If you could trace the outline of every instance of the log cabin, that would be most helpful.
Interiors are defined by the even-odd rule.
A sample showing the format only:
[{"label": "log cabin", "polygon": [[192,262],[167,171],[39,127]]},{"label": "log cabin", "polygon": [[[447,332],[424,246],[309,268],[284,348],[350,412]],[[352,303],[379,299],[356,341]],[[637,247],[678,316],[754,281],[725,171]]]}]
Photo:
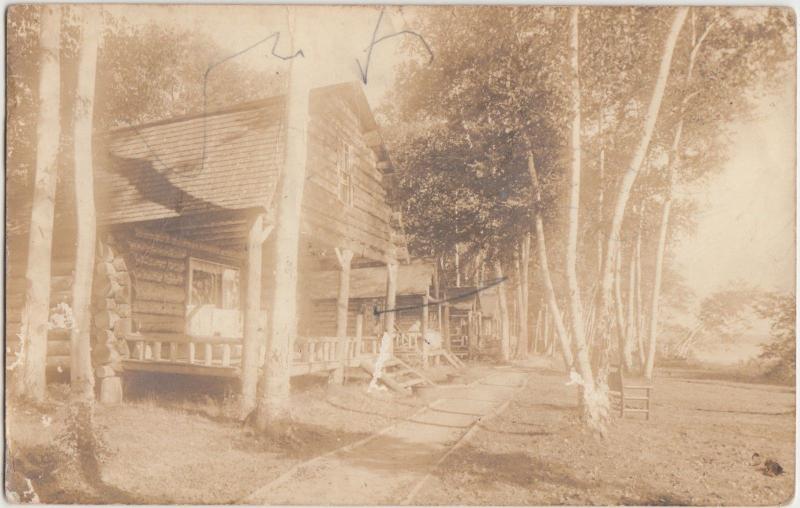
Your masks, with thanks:
[{"label": "log cabin", "polygon": [[[259,344],[262,363],[273,275],[278,270],[269,233],[276,220],[274,197],[280,190],[279,174],[286,146],[286,96],[280,96],[214,111],[125,128],[97,135],[95,145],[95,193],[98,205],[98,249],[93,291],[93,361],[98,378],[117,378],[120,370],[239,377],[246,344]],[[337,308],[356,308],[342,282],[354,270],[369,269],[376,287],[382,286],[385,300],[394,304],[399,262],[409,259],[397,212],[392,209],[387,190],[392,166],[360,83],[345,83],[312,90],[309,99],[308,149],[299,252],[298,306],[303,336],[296,342],[291,373],[296,375],[336,369],[375,349],[377,328],[356,332],[352,312],[326,313],[323,323],[315,311],[320,294],[337,294]],[[51,308],[69,309],[75,233],[70,191],[59,192],[54,240]],[[25,231],[9,239],[6,336],[17,334],[24,297]],[[56,321],[48,343],[49,365],[62,369],[69,364],[69,317]],[[20,340],[7,342],[7,353],[13,353]],[[315,273],[339,274],[318,278]]]}]

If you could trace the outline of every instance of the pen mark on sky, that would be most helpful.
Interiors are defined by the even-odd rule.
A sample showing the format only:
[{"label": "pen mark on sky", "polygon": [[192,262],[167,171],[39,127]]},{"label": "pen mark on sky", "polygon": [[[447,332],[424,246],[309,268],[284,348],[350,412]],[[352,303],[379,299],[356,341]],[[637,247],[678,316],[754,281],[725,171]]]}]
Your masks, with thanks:
[{"label": "pen mark on sky", "polygon": [[[203,134],[202,141],[201,162],[200,166],[193,176],[194,177],[198,176],[204,171],[205,167],[207,148],[207,116],[208,100],[207,87],[210,73],[217,67],[254,49],[260,46],[270,40],[274,39],[270,53],[265,56],[273,56],[285,61],[298,57],[305,57],[303,50],[301,49],[290,55],[286,56],[280,54],[276,51],[280,38],[281,33],[277,31],[249,46],[220,60],[209,65],[204,73],[203,80],[203,110],[202,114],[203,122]],[[173,169],[161,160],[157,154],[150,146],[143,134],[138,128],[134,128],[135,132],[144,143],[147,149],[164,168],[166,173],[172,173]]]},{"label": "pen mark on sky", "polygon": [[432,50],[423,36],[418,33],[411,30],[404,30],[387,35],[378,38],[377,36],[385,10],[384,6],[380,12],[369,46],[366,48],[367,54],[365,65],[362,67],[360,60],[356,57],[356,62],[358,66],[362,81],[366,85],[368,81],[368,74],[373,48],[379,43],[396,36],[405,35],[410,35],[418,38],[425,48],[429,55],[429,64],[433,62],[434,56]]},{"label": "pen mark on sky", "polygon": [[[200,166],[193,174],[185,176],[197,177],[204,171],[207,154],[207,142],[208,138],[207,125],[208,93],[208,82],[210,74],[215,68],[250,51],[273,39],[273,43],[270,52],[267,57],[272,56],[285,61],[300,57],[306,58],[302,49],[290,55],[282,55],[277,52],[277,47],[279,43],[281,32],[277,31],[243,49],[209,65],[204,73],[203,80],[203,106],[202,110],[203,126],[202,144]],[[368,75],[374,47],[384,41],[397,36],[408,35],[416,37],[422,44],[429,55],[429,64],[433,61],[434,55],[429,45],[422,35],[411,30],[404,30],[380,37],[378,35],[386,7],[382,7],[369,46],[365,49],[367,55],[364,67],[357,57],[356,61],[362,82],[366,85],[368,81]],[[142,132],[138,127],[133,127],[134,131],[144,144],[148,151],[163,168],[163,170],[167,175],[176,171],[164,162],[150,145]]]}]

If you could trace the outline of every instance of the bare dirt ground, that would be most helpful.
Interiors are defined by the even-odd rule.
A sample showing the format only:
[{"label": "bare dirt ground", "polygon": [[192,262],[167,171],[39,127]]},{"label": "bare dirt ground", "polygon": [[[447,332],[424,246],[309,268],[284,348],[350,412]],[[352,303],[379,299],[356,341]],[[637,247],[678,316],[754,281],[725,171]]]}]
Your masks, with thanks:
[{"label": "bare dirt ground", "polygon": [[[465,422],[440,422],[448,439],[429,448],[437,453],[408,455],[408,443],[418,438],[414,432],[396,439],[373,441],[365,456],[382,457],[379,462],[362,460],[360,466],[373,469],[378,480],[394,478],[398,465],[415,470],[415,480],[432,471],[432,475],[413,499],[413,504],[641,504],[770,505],[788,502],[794,494],[794,390],[785,387],[661,376],[656,381],[652,419],[648,422],[637,416],[613,417],[610,435],[604,442],[581,430],[577,419],[575,386],[566,386],[563,373],[539,365],[534,368],[513,368],[527,378],[527,388],[514,391],[513,399],[503,413],[480,425],[472,439],[437,467],[435,461],[465,430],[470,413],[481,413],[483,409],[468,402],[446,409]],[[257,438],[233,418],[229,387],[201,386],[193,380],[193,391],[179,381],[159,379],[133,386],[124,405],[97,408],[96,421],[109,448],[99,476],[87,482],[67,456],[58,438],[63,434],[66,396],[63,387],[51,387],[52,402],[42,407],[9,407],[7,425],[12,467],[11,483],[25,488],[28,477],[41,502],[230,503],[244,498],[304,461],[357,441],[389,425],[402,422],[430,402],[461,388],[445,388],[414,397],[399,397],[387,392],[367,395],[365,381],[330,387],[322,380],[297,381],[293,386],[293,412],[301,444],[280,449]],[[463,372],[436,372],[437,381],[455,385],[469,383],[505,369],[478,365]],[[769,477],[750,462],[754,452],[777,461],[786,473]],[[304,478],[297,477],[280,501],[291,503],[302,498]],[[409,488],[403,490],[388,502],[401,503]],[[322,486],[336,475],[316,474]]]},{"label": "bare dirt ground", "polygon": [[[657,378],[650,422],[639,416],[613,417],[610,434],[603,442],[581,430],[574,411],[577,395],[575,386],[566,386],[562,372],[538,368],[531,371],[528,385],[501,415],[482,428],[466,447],[456,452],[438,468],[434,477],[414,500],[417,504],[582,505],[772,505],[788,503],[794,495],[795,392],[793,388],[662,376]],[[751,465],[753,453],[776,460],[786,472],[780,476],[766,476],[759,467]]]}]

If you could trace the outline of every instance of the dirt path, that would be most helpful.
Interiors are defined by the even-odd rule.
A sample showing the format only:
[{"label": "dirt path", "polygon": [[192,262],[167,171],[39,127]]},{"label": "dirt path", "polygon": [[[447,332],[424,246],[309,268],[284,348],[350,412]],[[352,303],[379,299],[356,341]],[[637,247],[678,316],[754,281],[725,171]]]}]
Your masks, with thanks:
[{"label": "dirt path", "polygon": [[301,504],[305,505],[336,504],[362,505],[367,504],[399,504],[459,439],[483,418],[490,414],[511,398],[525,382],[526,374],[512,370],[499,370],[469,387],[450,389],[428,408],[383,433],[357,446],[345,449],[302,465],[290,475],[266,485],[243,500],[249,504]]}]

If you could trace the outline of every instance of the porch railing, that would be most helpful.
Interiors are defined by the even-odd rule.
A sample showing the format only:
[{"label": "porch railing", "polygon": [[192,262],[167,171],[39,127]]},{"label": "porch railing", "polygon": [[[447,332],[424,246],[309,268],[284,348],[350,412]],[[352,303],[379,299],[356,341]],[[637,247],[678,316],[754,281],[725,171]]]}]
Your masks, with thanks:
[{"label": "porch railing", "polygon": [[[242,338],[238,337],[229,338],[217,336],[206,337],[183,335],[150,333],[152,334],[129,334],[126,339],[130,352],[129,359],[140,362],[172,363],[211,367],[237,367],[241,363],[242,349]],[[294,344],[293,363],[335,362],[339,360],[338,352],[339,342],[338,337],[299,337]],[[380,337],[362,337],[358,339],[350,336],[347,340],[347,352],[346,359],[348,363],[364,356],[378,355],[380,347]],[[263,346],[260,357],[264,357]]]}]

